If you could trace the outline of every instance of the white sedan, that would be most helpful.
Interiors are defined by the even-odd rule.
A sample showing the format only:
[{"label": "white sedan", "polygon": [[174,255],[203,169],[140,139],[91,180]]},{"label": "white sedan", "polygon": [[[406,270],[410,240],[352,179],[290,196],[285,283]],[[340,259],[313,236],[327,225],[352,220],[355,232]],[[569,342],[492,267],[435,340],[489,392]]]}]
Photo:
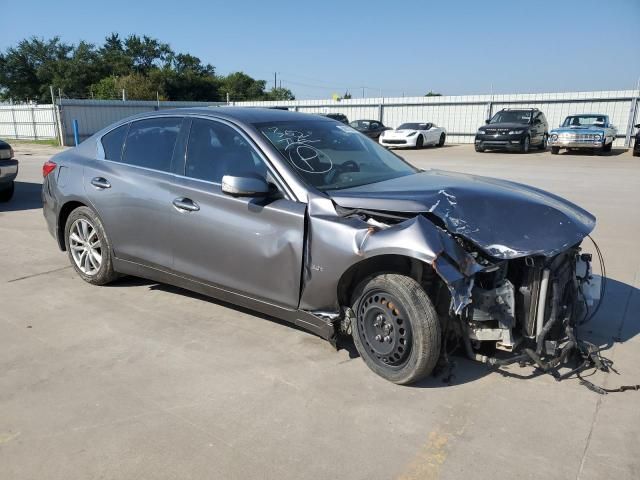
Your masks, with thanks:
[{"label": "white sedan", "polygon": [[379,138],[379,143],[385,147],[396,148],[421,148],[428,145],[439,146],[443,146],[446,139],[446,130],[431,123],[404,123],[394,130],[386,130]]}]

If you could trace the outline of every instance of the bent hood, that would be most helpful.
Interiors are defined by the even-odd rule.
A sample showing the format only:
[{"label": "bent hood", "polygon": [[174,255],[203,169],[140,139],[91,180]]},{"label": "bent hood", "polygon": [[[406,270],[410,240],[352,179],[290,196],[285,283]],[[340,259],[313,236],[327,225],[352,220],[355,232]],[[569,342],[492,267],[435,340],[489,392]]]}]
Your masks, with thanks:
[{"label": "bent hood", "polygon": [[332,199],[341,207],[399,213],[430,213],[439,218],[449,231],[470,241],[487,254],[497,259],[507,259],[533,255],[552,256],[578,243],[594,229],[595,217],[580,207],[555,195],[536,188],[513,182],[491,178],[437,170],[428,170],[416,174],[363,186],[328,192]]}]

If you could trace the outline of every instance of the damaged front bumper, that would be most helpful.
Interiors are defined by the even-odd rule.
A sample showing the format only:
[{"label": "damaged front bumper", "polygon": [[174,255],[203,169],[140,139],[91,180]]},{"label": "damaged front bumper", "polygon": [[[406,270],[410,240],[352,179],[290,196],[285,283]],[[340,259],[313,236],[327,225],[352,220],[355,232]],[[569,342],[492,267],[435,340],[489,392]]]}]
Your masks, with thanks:
[{"label": "damaged front bumper", "polygon": [[[350,270],[369,260],[386,256],[396,256],[417,262],[418,269],[411,268],[411,274],[431,294],[435,291],[427,284],[432,280],[423,272],[422,265],[428,266],[448,293],[446,305],[438,310],[445,335],[453,334],[462,341],[469,358],[493,365],[502,365],[522,361],[549,367],[548,360],[561,361],[576,344],[571,330],[586,314],[589,304],[598,293],[597,281],[591,273],[591,257],[580,250],[580,242],[565,248],[532,249],[529,253],[510,249],[500,244],[485,245],[483,250],[461,235],[451,233],[436,216],[426,213],[401,215],[392,213],[340,207],[327,198],[312,198],[309,203],[309,225],[300,309],[325,318],[345,332],[349,327],[349,318],[344,313],[349,299],[340,300],[340,291],[348,285],[342,281]],[[506,359],[486,354],[487,350],[508,352]],[[341,278],[335,275],[336,271],[348,272]],[[449,194],[444,200],[454,203]]]}]

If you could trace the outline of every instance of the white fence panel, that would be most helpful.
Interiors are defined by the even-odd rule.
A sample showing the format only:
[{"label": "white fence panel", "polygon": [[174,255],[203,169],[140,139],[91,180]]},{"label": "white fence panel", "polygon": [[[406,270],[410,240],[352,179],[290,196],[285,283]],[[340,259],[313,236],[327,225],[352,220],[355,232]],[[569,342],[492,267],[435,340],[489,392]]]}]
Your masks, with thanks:
[{"label": "white fence panel", "polygon": [[23,139],[32,140],[53,139],[57,139],[57,134],[55,110],[53,105],[30,105],[0,105],[0,137],[11,139]]}]

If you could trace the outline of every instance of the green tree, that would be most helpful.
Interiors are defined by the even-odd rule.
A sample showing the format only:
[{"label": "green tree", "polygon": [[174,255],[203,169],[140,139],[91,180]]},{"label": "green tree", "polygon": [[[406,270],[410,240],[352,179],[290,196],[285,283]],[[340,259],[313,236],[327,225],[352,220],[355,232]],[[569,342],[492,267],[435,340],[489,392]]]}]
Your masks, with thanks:
[{"label": "green tree", "polygon": [[64,63],[73,47],[60,41],[59,37],[55,37],[49,40],[33,37],[20,41],[16,47],[9,47],[4,53],[0,54],[0,98],[24,101],[28,99],[40,101],[46,101],[50,98],[49,87],[53,81],[61,76],[64,69]]},{"label": "green tree", "polygon": [[264,100],[266,97],[265,89],[266,81],[262,80],[257,80],[242,72],[234,72],[222,78],[220,90],[223,98],[228,94],[230,99],[233,101],[258,100]]},{"label": "green tree", "polygon": [[159,97],[162,101],[166,99],[161,85],[151,78],[138,73],[134,73],[120,77],[113,76],[104,78],[97,83],[91,86],[91,90],[95,99],[118,99],[122,98],[122,90],[125,90],[127,100],[155,100]]},{"label": "green tree", "polygon": [[289,89],[280,87],[281,88],[275,88],[270,91],[266,93],[265,100],[295,100],[295,96],[293,94]]},{"label": "green tree", "polygon": [[431,91],[425,94],[425,97],[431,97],[438,96],[442,96],[442,94]]},{"label": "green tree", "polygon": [[173,100],[202,100],[207,101],[224,100],[227,94],[234,100],[288,100],[294,98],[293,92],[285,88],[274,89],[270,92],[265,91],[266,82],[252,77],[242,72],[231,73],[225,77],[218,77],[213,66],[190,54],[174,52],[168,44],[147,36],[130,35],[122,39],[118,34],[114,33],[106,37],[102,45],[95,45],[82,41],[75,45],[64,44],[58,37],[47,40],[35,37],[24,40],[0,53],[0,99],[50,101],[49,85],[61,90],[66,97],[87,98],[120,98],[123,87],[129,99],[155,99],[157,91],[161,98]]}]

